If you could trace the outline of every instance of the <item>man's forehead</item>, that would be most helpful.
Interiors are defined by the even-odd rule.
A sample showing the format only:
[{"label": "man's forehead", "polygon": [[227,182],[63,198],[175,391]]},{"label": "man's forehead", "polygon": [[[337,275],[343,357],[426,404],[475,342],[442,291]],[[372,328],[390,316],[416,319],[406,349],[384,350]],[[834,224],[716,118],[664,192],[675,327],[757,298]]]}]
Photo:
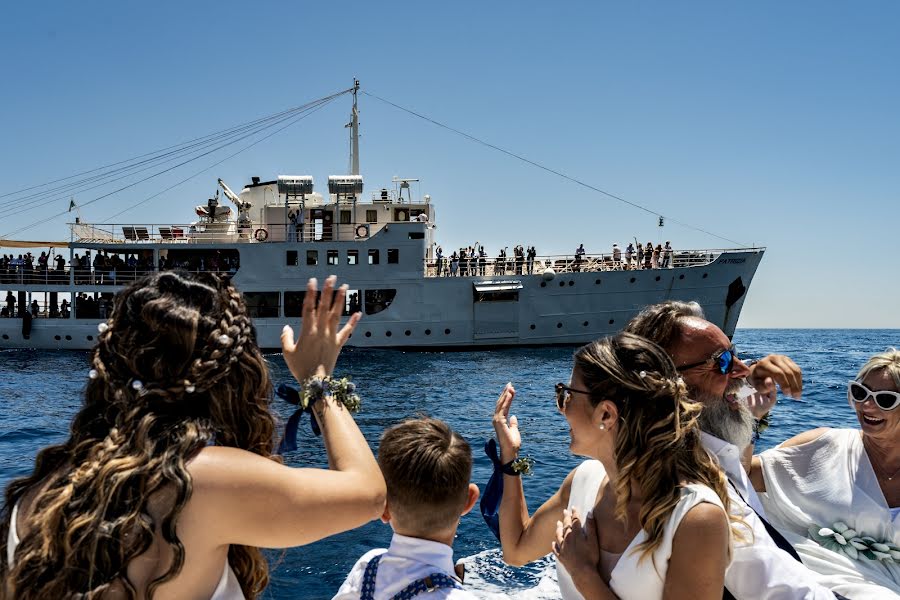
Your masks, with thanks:
[{"label": "man's forehead", "polygon": [[673,356],[680,362],[697,359],[701,356],[707,356],[719,350],[731,346],[728,338],[720,328],[710,322],[698,317],[686,317],[680,321],[680,333],[672,350]]}]

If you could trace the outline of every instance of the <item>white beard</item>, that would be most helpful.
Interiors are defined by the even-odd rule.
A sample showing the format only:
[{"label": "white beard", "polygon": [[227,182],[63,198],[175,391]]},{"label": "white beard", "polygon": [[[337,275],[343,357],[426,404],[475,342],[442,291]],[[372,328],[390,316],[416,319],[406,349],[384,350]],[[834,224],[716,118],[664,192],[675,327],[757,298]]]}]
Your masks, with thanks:
[{"label": "white beard", "polygon": [[[698,419],[701,430],[738,447],[741,451],[749,445],[753,433],[754,419],[749,409],[743,399],[738,401],[737,409],[733,408],[723,397],[703,393],[691,388],[690,393],[692,399],[703,404],[703,408]],[[726,394],[737,389],[743,384],[743,380],[736,380],[733,384],[729,385]]]}]

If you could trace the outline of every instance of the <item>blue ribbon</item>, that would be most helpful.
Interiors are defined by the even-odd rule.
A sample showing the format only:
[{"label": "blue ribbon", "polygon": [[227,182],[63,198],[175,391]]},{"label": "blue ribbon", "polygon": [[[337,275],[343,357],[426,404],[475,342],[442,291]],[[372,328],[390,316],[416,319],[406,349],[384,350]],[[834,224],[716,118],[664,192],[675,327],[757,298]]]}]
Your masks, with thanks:
[{"label": "blue ribbon", "polygon": [[[298,408],[291,416],[286,423],[284,435],[279,445],[278,454],[297,450],[297,439],[299,424],[304,413],[309,413],[311,428],[314,435],[321,436],[321,431],[315,418],[312,414],[312,406],[311,404],[305,408]],[[275,392],[276,396],[295,406],[300,406],[300,390],[295,386],[289,384],[281,383],[276,387]]]},{"label": "blue ribbon", "polygon": [[493,464],[493,471],[481,497],[480,504],[481,513],[488,527],[500,542],[499,509],[503,494],[503,478],[502,467],[495,439],[491,438],[484,444],[484,451]]}]

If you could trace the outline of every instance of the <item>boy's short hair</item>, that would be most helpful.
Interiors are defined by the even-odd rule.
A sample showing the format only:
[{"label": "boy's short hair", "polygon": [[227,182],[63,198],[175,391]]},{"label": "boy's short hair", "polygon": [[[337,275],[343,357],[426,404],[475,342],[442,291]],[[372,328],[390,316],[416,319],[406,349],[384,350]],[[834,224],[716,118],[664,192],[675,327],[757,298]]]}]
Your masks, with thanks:
[{"label": "boy's short hair", "polygon": [[443,530],[455,525],[466,504],[473,461],[469,444],[441,420],[430,418],[419,418],[405,421],[386,430],[382,437],[378,452],[378,461],[386,482],[388,506],[392,515],[402,527],[421,533]]}]

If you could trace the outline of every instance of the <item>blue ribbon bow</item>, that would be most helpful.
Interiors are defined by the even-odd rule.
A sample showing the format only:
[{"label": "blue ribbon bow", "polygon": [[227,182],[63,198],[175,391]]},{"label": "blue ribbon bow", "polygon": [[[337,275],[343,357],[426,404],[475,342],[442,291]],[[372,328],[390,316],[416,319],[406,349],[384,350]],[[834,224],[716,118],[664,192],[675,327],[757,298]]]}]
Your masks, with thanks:
[{"label": "blue ribbon bow", "polygon": [[311,428],[314,435],[321,436],[321,431],[317,422],[312,413],[312,403],[305,408],[300,408],[300,390],[295,386],[289,384],[281,383],[275,388],[275,395],[298,408],[291,416],[286,423],[284,435],[279,445],[278,454],[297,450],[297,437],[299,425],[301,418],[304,413],[309,413]]},{"label": "blue ribbon bow", "polygon": [[495,439],[491,438],[484,444],[484,451],[493,464],[493,471],[481,497],[480,506],[481,513],[488,527],[500,542],[499,509],[503,494],[503,478],[502,467]]}]

